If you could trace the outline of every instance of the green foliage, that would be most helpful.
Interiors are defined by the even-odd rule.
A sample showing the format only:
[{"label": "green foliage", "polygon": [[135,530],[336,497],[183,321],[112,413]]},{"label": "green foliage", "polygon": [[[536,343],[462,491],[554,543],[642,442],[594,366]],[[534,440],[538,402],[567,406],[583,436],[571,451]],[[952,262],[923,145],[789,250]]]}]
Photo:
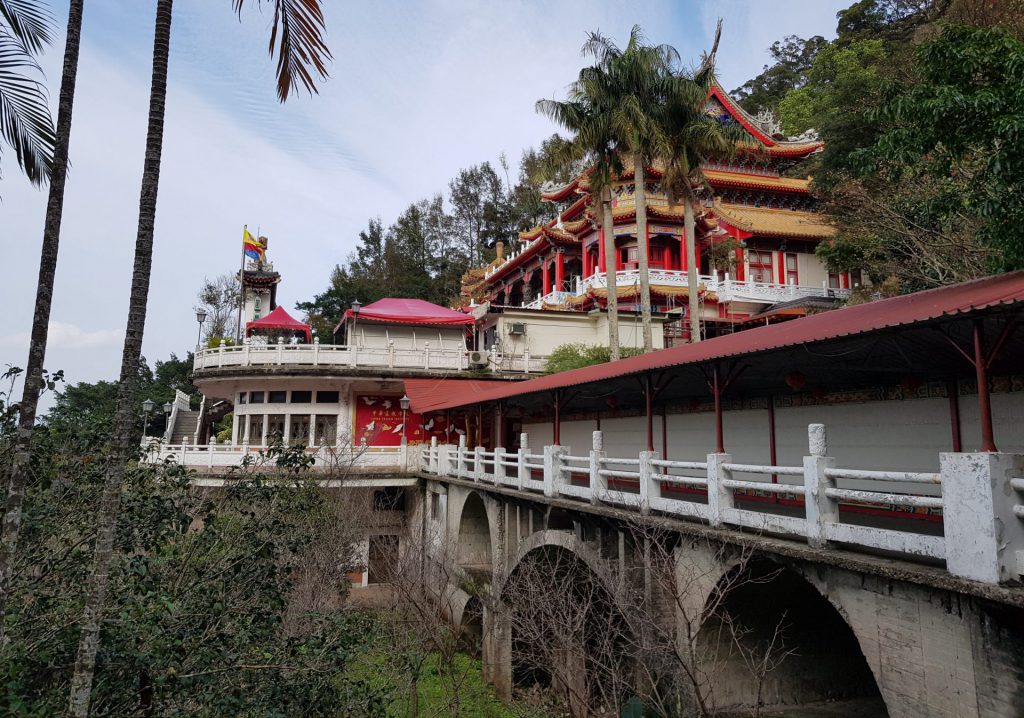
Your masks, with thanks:
[{"label": "green foliage", "polygon": [[761,74],[745,83],[731,93],[747,111],[755,114],[764,109],[775,112],[783,98],[791,91],[806,85],[808,73],[816,56],[828,43],[821,35],[805,39],[791,35],[780,41],[776,41],[768,50],[775,62],[773,65],[765,65]]},{"label": "green foliage", "polygon": [[[591,345],[583,343],[568,343],[556,347],[551,353],[545,366],[545,373],[556,373],[611,361],[609,347],[602,345]],[[641,349],[628,347],[620,347],[621,358],[637,356],[643,353]]]}]

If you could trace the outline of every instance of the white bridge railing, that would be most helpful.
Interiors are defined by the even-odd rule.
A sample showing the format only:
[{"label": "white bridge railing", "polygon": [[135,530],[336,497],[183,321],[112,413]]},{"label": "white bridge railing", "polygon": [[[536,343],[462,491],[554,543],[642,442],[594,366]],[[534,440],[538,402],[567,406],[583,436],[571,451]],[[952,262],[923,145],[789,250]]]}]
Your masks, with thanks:
[{"label": "white bridge railing", "polygon": [[[518,452],[465,447],[465,436],[458,446],[437,444],[435,439],[421,454],[422,470],[433,475],[475,481],[512,489],[623,507],[646,515],[652,512],[705,522],[715,527],[733,527],[798,538],[819,549],[839,545],[901,554],[909,558],[945,561],[947,569],[957,576],[989,583],[1018,579],[1024,571],[1024,454],[941,454],[940,473],[841,469],[827,453],[824,425],[809,425],[809,454],[798,467],[733,463],[731,455],[711,453],[704,462],[662,460],[657,452],[643,451],[635,458],[609,457],[603,449],[603,433],[594,431],[592,449],[585,455],[571,455],[567,446],[544,446],[542,453],[531,453],[527,434],[522,434]],[[840,505],[863,508],[924,510],[941,515],[942,536],[913,530],[918,523],[889,518],[872,525],[845,522],[840,516]]]},{"label": "white bridge railing", "polygon": [[[144,446],[143,461],[149,463],[160,463],[171,461],[191,469],[212,469],[223,470],[248,464],[257,466],[263,463],[273,467],[275,461],[269,447],[254,445],[208,444],[169,444],[155,441]],[[313,459],[313,470],[364,471],[396,470],[400,471],[415,470],[418,460],[419,445],[412,445],[393,447],[358,446],[352,447],[331,445],[305,448],[305,453]]]},{"label": "white bridge railing", "polygon": [[[462,348],[432,347],[428,341],[418,348],[398,347],[393,342],[387,347],[368,347],[320,344],[318,338],[311,344],[285,344],[282,340],[275,344],[260,344],[248,342],[237,346],[226,346],[201,349],[195,353],[194,370],[228,367],[273,366],[321,366],[359,368],[363,367],[411,370],[467,370],[471,368],[468,351]],[[543,371],[547,358],[493,355],[489,366],[491,370],[527,373]]]}]

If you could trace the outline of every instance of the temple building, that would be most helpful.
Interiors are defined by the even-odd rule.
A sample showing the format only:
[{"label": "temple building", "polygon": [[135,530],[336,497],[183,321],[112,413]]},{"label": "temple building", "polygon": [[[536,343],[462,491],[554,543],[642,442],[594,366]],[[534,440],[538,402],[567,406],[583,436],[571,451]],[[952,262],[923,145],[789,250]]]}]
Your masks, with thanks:
[{"label": "temple building", "polygon": [[[832,308],[862,281],[858,275],[831,273],[814,253],[818,243],[833,236],[836,231],[816,209],[809,178],[791,177],[801,162],[824,147],[813,135],[785,140],[770,117],[752,117],[716,85],[708,98],[707,111],[726,123],[737,123],[751,140],[740,144],[735,154],[702,168],[710,189],[697,218],[697,258],[687,257],[683,225],[683,206],[670,204],[660,184],[661,172],[657,165],[647,168],[647,237],[653,311],[667,319],[666,336],[683,339],[687,298],[687,269],[695,261],[699,278],[700,316],[704,334],[710,336]],[[520,242],[508,255],[499,243],[497,258],[463,290],[474,300],[499,307],[582,312],[606,307],[608,270],[614,265],[619,313],[639,314],[640,302],[635,187],[632,171],[624,173],[613,185],[614,257],[606,257],[599,212],[586,171],[564,186],[545,190],[543,198],[559,206],[557,218],[519,235]]]}]

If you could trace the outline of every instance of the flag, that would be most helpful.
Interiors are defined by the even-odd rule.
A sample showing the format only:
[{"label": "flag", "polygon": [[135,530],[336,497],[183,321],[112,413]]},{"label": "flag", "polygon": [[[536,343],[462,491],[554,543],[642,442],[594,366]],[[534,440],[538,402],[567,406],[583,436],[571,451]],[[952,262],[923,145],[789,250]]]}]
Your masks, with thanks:
[{"label": "flag", "polygon": [[265,261],[265,255],[266,243],[255,238],[250,234],[246,227],[243,231],[243,247],[245,256],[250,259],[260,262]]}]

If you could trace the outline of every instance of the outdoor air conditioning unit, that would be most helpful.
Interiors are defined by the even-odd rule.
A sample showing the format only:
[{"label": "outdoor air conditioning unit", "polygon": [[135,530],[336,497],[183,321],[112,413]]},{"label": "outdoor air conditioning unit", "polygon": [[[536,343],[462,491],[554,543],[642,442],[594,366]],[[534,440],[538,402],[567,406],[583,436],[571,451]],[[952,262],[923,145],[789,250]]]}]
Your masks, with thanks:
[{"label": "outdoor air conditioning unit", "polygon": [[486,367],[489,363],[489,353],[485,351],[471,351],[467,353],[469,363],[471,366]]},{"label": "outdoor air conditioning unit", "polygon": [[522,322],[513,322],[508,325],[508,335],[515,335],[520,336],[526,334],[526,324]]}]

